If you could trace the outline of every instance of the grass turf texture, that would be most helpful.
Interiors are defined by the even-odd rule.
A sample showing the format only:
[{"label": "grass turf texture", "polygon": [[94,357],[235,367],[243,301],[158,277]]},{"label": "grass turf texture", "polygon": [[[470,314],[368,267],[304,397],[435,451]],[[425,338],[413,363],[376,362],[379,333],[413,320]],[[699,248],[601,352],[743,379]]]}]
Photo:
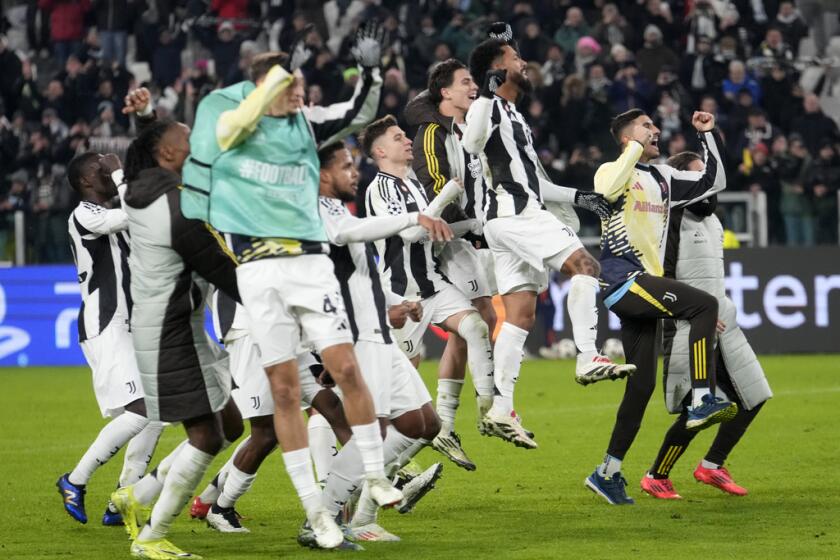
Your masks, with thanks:
[{"label": "grass turf texture", "polygon": [[[602,458],[624,383],[603,383],[583,388],[573,382],[572,362],[531,361],[524,364],[517,390],[516,405],[541,448],[528,452],[496,439],[482,438],[474,427],[475,406],[469,381],[464,391],[458,425],[466,449],[479,468],[469,474],[427,448],[418,458],[423,465],[444,461],[444,477],[410,516],[387,512],[380,516],[382,525],[404,538],[401,543],[366,543],[367,554],[380,558],[674,558],[840,558],[840,494],[837,490],[837,465],[840,460],[837,431],[840,372],[837,356],[774,356],[761,359],[776,395],[759,416],[727,464],[737,481],[747,487],[751,495],[739,499],[693,481],[692,472],[711,442],[715,428],[701,434],[672,472],[672,481],[685,499],[677,502],[656,501],[641,492],[637,484],[654,457],[671,417],[665,413],[659,391],[652,400],[642,430],[625,462],[625,472],[636,507],[613,507],[584,488],[582,481]],[[121,468],[122,452],[92,477],[87,496],[88,525],[82,527],[65,513],[53,482],[71,468],[101,427],[86,368],[30,369],[1,369],[0,414],[3,444],[0,454],[2,492],[0,558],[128,559],[130,546],[123,529],[100,526],[101,514]],[[223,536],[183,513],[174,525],[170,538],[176,545],[210,559],[311,558],[320,553],[301,549],[294,541],[303,514],[277,454],[266,460],[253,489],[238,505],[251,534]],[[184,436],[180,426],[166,429],[153,465]],[[421,369],[428,382],[433,378],[435,363],[425,363]],[[211,468],[201,488],[223,462],[229,450]]]}]

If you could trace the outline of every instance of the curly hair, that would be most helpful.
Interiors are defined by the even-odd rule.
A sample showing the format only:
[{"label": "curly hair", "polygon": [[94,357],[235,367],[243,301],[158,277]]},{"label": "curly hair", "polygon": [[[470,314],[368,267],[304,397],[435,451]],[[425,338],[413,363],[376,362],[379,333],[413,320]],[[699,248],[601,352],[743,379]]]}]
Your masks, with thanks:
[{"label": "curly hair", "polygon": [[158,147],[162,138],[169,129],[178,123],[172,119],[162,119],[153,122],[146,127],[129,146],[126,154],[125,165],[125,178],[127,182],[135,181],[142,170],[158,167],[157,155]]}]

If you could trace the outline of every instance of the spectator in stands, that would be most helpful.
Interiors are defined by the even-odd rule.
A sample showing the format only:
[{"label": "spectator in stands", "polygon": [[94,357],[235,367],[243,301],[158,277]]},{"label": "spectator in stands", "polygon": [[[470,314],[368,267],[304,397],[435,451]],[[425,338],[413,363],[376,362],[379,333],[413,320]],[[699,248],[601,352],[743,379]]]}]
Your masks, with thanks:
[{"label": "spectator in stands", "polygon": [[785,42],[784,37],[780,29],[771,26],[766,32],[764,41],[759,45],[758,54],[762,57],[773,60],[779,63],[791,63],[793,60],[793,52],[789,44]]},{"label": "spectator in stands", "polygon": [[779,133],[777,129],[767,119],[766,113],[758,107],[754,107],[749,111],[747,119],[747,125],[739,136],[734,137],[730,141],[737,149],[737,153],[742,154],[744,150],[752,150],[760,144],[766,148],[772,145],[775,138]]},{"label": "spectator in stands", "polygon": [[[767,202],[768,224],[781,224],[783,220],[780,209],[780,182],[769,162],[769,147],[763,143],[759,143],[750,149],[746,150],[744,160],[739,166],[735,184],[737,189],[754,193],[765,193]],[[768,227],[768,237],[775,243],[784,243],[785,239],[783,228],[779,227]]]},{"label": "spectator in stands", "polygon": [[761,81],[761,87],[764,100],[763,104],[766,109],[767,115],[770,121],[781,125],[784,123],[783,118],[784,113],[790,110],[786,105],[790,103],[792,86],[792,80],[785,69],[784,64],[776,63],[771,67],[770,71]]},{"label": "spectator in stands", "polygon": [[526,23],[524,34],[518,41],[520,56],[527,61],[542,61],[546,59],[547,52],[552,44],[551,40],[543,34],[540,24],[537,20],[530,20]]},{"label": "spectator in stands", "polygon": [[584,36],[579,39],[576,44],[574,61],[575,65],[575,70],[578,75],[583,76],[587,74],[587,68],[591,65],[600,61],[599,59],[602,49],[596,40],[589,36]]},{"label": "spectator in stands", "polygon": [[621,113],[633,108],[639,108],[650,114],[655,106],[655,87],[640,72],[634,60],[625,63],[616,74],[610,90],[610,97],[614,114]]},{"label": "spectator in stands", "polygon": [[551,128],[556,139],[559,150],[568,153],[573,147],[581,142],[585,142],[588,136],[587,131],[586,120],[590,103],[587,97],[587,89],[586,82],[579,76],[573,74],[566,77],[562,85],[562,93],[558,104],[550,105],[549,114],[549,120]]},{"label": "spectator in stands", "polygon": [[0,98],[4,107],[4,112],[7,116],[11,116],[17,109],[18,100],[23,83],[23,73],[22,64],[15,52],[8,48],[5,37],[0,34],[0,76],[2,76],[2,80],[0,80]]},{"label": "spectator in stands", "polygon": [[[446,27],[441,32],[440,39],[448,44],[453,51],[455,56],[461,60],[468,60],[470,53],[476,44],[472,36],[465,28],[465,18],[463,12],[456,12]],[[391,22],[392,34],[392,44],[398,37],[397,33],[398,25],[396,18],[390,17],[386,21],[386,23]],[[537,31],[539,34],[539,27]]]},{"label": "spectator in stands", "polygon": [[633,38],[633,31],[622,14],[620,14],[617,7],[614,3],[609,3],[604,5],[601,11],[601,19],[596,25],[593,31],[593,37],[601,44],[608,45],[624,45],[629,44]]},{"label": "spectator in stands", "polygon": [[836,122],[822,112],[819,98],[814,94],[810,93],[805,95],[803,101],[804,115],[794,120],[791,126],[791,131],[801,136],[810,153],[816,154],[823,142],[827,139],[831,141],[837,140],[840,136]]},{"label": "spectator in stands", "polygon": [[[638,28],[644,30],[650,25],[656,26],[662,33],[666,44],[670,46],[676,44],[676,29],[674,23],[674,18],[669,5],[661,0],[646,0],[644,10],[633,10],[637,14]],[[636,48],[641,45],[637,43]]]},{"label": "spectator in stands", "polygon": [[661,30],[654,25],[649,25],[645,28],[644,35],[644,45],[636,54],[636,59],[639,70],[646,79],[651,82],[656,82],[660,72],[664,65],[675,69],[679,64],[679,59],[675,53],[668,47],[663,44],[663,35]]},{"label": "spectator in stands", "polygon": [[574,52],[581,38],[590,35],[589,27],[584,18],[582,10],[578,7],[572,6],[567,9],[565,20],[555,33],[553,38],[554,42],[560,45],[565,52]]},{"label": "spectator in stands", "polygon": [[50,33],[54,55],[62,65],[71,54],[79,54],[81,47],[81,42],[84,35],[84,21],[85,15],[90,9],[90,0],[38,0],[38,7],[50,16]]},{"label": "spectator in stands", "polygon": [[139,0],[93,0],[92,9],[95,15],[98,34],[102,49],[102,63],[109,66],[114,63],[125,66],[127,50],[127,38],[129,29],[133,26],[139,8],[141,8]]},{"label": "spectator in stands", "polygon": [[773,142],[770,165],[778,178],[781,190],[780,210],[784,220],[786,244],[790,246],[810,246],[814,244],[814,230],[812,202],[805,188],[811,159],[800,138],[792,136],[789,143],[785,136],[780,136]]},{"label": "spectator in stands", "polygon": [[356,22],[366,7],[366,3],[361,0],[331,0],[323,4],[323,12],[329,38],[326,43],[327,46],[333,54],[337,56],[343,40],[354,30]]},{"label": "spectator in stands", "polygon": [[680,67],[680,78],[682,82],[689,90],[696,102],[709,93],[716,93],[721,90],[722,81],[725,74],[725,70],[721,63],[715,58],[711,37],[702,34],[697,40],[694,54],[688,54],[683,57]]},{"label": "spectator in stands", "polygon": [[239,55],[237,63],[228,73],[224,78],[223,85],[228,86],[248,79],[248,70],[254,57],[262,51],[256,41],[246,40],[241,43],[239,50]]},{"label": "spectator in stands", "polygon": [[221,82],[235,67],[239,52],[241,41],[232,22],[228,21],[223,21],[219,26],[217,35],[210,47],[213,57],[217,81]]},{"label": "spectator in stands", "polygon": [[825,139],[820,145],[817,151],[817,156],[814,160],[808,173],[808,183],[811,189],[813,197],[815,228],[815,240],[817,244],[836,244],[838,240],[838,215],[837,194],[840,187],[840,160],[831,141]]},{"label": "spectator in stands", "polygon": [[780,29],[786,43],[792,47],[794,56],[799,56],[799,47],[801,39],[808,36],[808,27],[802,19],[793,2],[789,0],[785,0],[780,3],[774,26]]},{"label": "spectator in stands", "polygon": [[723,81],[722,90],[723,95],[731,101],[735,101],[736,95],[743,89],[747,89],[750,93],[755,103],[759,104],[761,100],[761,93],[760,86],[756,80],[748,74],[744,63],[739,60],[734,60],[729,63],[728,72],[728,77]]},{"label": "spectator in stands", "polygon": [[186,43],[186,35],[178,30],[171,30],[164,27],[160,32],[152,54],[151,67],[152,76],[156,84],[161,88],[171,87],[182,73],[181,53]]}]

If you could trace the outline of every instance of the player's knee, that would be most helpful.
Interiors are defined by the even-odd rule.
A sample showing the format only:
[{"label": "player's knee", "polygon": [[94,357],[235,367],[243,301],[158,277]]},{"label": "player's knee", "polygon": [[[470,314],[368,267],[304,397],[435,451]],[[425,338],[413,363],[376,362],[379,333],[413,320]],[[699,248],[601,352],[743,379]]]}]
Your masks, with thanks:
[{"label": "player's knee", "polygon": [[202,451],[211,455],[216,455],[221,451],[224,443],[224,439],[220,430],[209,427],[189,434],[189,438],[190,444],[194,447]]},{"label": "player's knee", "polygon": [[353,360],[348,359],[341,362],[337,366],[330,370],[330,374],[338,385],[345,391],[357,389],[364,383],[357,363]]},{"label": "player's knee", "polygon": [[476,308],[484,321],[487,324],[489,332],[494,332],[497,320],[497,316],[494,308],[492,304],[492,299],[488,297],[484,297],[473,300],[473,304]]},{"label": "player's knee", "polygon": [[713,320],[716,321],[718,316],[719,306],[717,298],[710,294],[703,292],[698,296],[698,305],[700,310],[700,314]]},{"label": "player's knee", "polygon": [[486,339],[489,339],[489,329],[487,323],[482,319],[480,314],[476,312],[470,312],[461,319],[457,329],[459,336],[466,340],[468,345],[479,343]]},{"label": "player's knee", "polygon": [[268,455],[275,447],[277,443],[276,436],[273,427],[266,426],[256,429],[252,425],[251,438],[248,444],[259,456],[264,457]]},{"label": "player's knee", "polygon": [[224,422],[223,425],[224,438],[229,442],[233,442],[239,439],[244,434],[244,424],[240,416],[239,418]]},{"label": "player's knee", "polygon": [[287,384],[272,384],[272,395],[276,409],[287,410],[300,406],[301,396],[300,386],[297,384]]}]

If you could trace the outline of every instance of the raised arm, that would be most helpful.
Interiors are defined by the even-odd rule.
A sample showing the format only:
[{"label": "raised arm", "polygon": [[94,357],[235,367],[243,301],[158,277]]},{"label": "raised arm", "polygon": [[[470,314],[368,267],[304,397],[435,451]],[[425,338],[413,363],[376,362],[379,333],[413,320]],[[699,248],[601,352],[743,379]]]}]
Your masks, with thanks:
[{"label": "raised arm", "polygon": [[362,68],[361,78],[357,84],[351,99],[347,101],[326,106],[303,107],[303,111],[312,127],[316,142],[320,146],[336,142],[359,130],[374,119],[379,105],[383,81],[378,67],[372,68]]},{"label": "raised arm", "polygon": [[698,133],[703,152],[705,167],[703,171],[684,171],[668,168],[671,173],[671,207],[682,207],[691,205],[698,201],[712,196],[726,188],[725,164],[721,156],[724,150],[722,139],[715,129]]},{"label": "raised arm", "polygon": [[231,149],[246,139],[256,128],[258,123],[276,97],[293,82],[294,76],[277,64],[268,73],[262,83],[253,90],[239,105],[236,109],[226,111],[219,117],[216,129],[216,138],[220,148],[224,151]]},{"label": "raised arm", "polygon": [[359,218],[351,215],[341,203],[332,199],[321,197],[319,209],[330,243],[341,246],[349,243],[374,241],[390,237],[409,227],[417,225],[419,213],[403,213],[395,215],[382,215]]},{"label": "raised arm", "polygon": [[594,180],[595,192],[599,193],[609,202],[615,202],[622,193],[625,185],[630,178],[634,168],[642,154],[644,149],[643,145],[632,139],[627,145],[617,160],[602,164],[596,172]]},{"label": "raised arm", "polygon": [[495,70],[487,72],[481,89],[479,98],[473,102],[466,116],[466,125],[462,141],[465,150],[472,154],[478,154],[482,152],[493,131],[500,121],[500,116],[498,106],[494,101],[496,89],[506,81],[506,70]]}]

